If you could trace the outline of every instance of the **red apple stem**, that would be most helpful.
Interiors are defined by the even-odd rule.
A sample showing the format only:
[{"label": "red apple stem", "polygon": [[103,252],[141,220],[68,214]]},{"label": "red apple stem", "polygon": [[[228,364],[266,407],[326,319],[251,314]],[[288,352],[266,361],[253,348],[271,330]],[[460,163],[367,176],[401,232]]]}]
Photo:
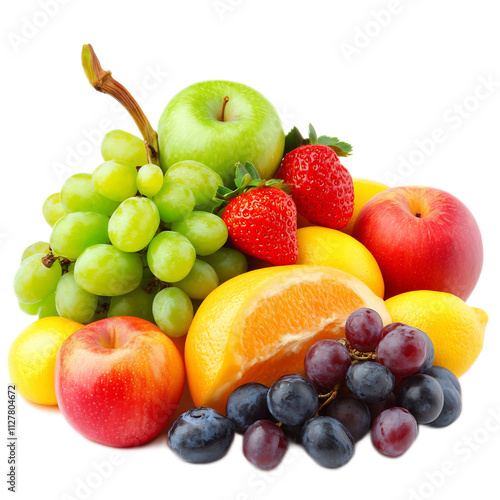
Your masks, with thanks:
[{"label": "red apple stem", "polygon": [[111,71],[103,69],[91,44],[85,44],[82,50],[82,64],[89,83],[98,91],[112,96],[124,106],[134,120],[140,131],[145,142],[146,151],[152,163],[160,166],[158,138],[157,132],[153,128],[140,106],[128,90],[111,76]]},{"label": "red apple stem", "polygon": [[422,215],[421,212],[417,211],[415,215],[416,215],[417,218],[421,218]]},{"label": "red apple stem", "polygon": [[223,100],[222,111],[221,116],[221,120],[219,120],[223,122],[225,121],[224,118],[225,110],[228,100],[229,102],[229,97],[227,96],[225,96]]}]

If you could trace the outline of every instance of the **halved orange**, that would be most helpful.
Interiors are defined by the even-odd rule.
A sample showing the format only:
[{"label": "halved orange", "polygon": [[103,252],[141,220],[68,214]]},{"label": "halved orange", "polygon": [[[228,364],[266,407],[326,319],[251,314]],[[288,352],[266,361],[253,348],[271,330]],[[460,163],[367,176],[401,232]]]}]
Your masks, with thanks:
[{"label": "halved orange", "polygon": [[216,289],[203,301],[194,318],[186,339],[185,352],[186,369],[190,391],[195,405],[211,407],[224,414],[227,397],[237,387],[248,382],[259,382],[269,386],[275,380],[282,375],[290,373],[302,373],[305,354],[311,345],[321,339],[343,337],[346,318],[354,310],[361,307],[369,307],[379,312],[385,324],[390,323],[391,319],[382,299],[378,297],[363,283],[353,276],[334,267],[308,266],[288,266],[259,269],[238,276],[224,283]]}]

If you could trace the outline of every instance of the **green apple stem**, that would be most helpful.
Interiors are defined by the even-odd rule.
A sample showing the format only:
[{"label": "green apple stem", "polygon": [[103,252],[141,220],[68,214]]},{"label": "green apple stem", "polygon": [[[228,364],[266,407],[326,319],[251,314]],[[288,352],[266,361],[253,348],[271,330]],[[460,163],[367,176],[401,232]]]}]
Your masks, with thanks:
[{"label": "green apple stem", "polygon": [[90,44],[85,44],[82,50],[82,64],[89,83],[98,91],[110,95],[122,104],[133,118],[141,133],[144,139],[147,153],[153,163],[160,166],[158,138],[157,132],[153,128],[140,106],[128,90],[111,76],[111,71],[103,69],[98,58],[93,48]]},{"label": "green apple stem", "polygon": [[222,110],[221,117],[220,121],[224,122],[225,121],[224,118],[225,110],[228,100],[229,102],[229,97],[227,96],[225,96],[223,100]]}]

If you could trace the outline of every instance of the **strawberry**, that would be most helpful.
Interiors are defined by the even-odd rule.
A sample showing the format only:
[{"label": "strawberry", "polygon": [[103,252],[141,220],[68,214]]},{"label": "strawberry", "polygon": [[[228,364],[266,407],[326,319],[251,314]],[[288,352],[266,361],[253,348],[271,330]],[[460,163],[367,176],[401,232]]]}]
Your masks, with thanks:
[{"label": "strawberry", "polygon": [[285,192],[281,181],[271,180],[267,181],[259,179],[253,166],[247,163],[245,167],[239,163],[238,168],[240,172],[235,182],[237,187],[236,191],[230,191],[223,187],[219,193],[225,201],[230,200],[222,214],[222,218],[227,226],[231,242],[241,251],[247,254],[269,262],[274,265],[290,265],[296,262],[298,255],[298,248],[296,235],[297,227],[297,213],[295,204],[290,195]]},{"label": "strawberry", "polygon": [[310,125],[310,140],[304,141],[297,129],[292,130],[293,134],[299,134],[300,138],[294,137],[294,145],[306,143],[297,147],[286,154],[279,170],[280,177],[284,182],[293,186],[291,194],[296,204],[298,213],[311,223],[330,228],[337,229],[344,227],[352,216],[354,205],[354,194],[352,177],[347,170],[341,164],[336,151],[345,156],[350,152],[351,148],[348,144],[342,143],[336,138],[329,138],[325,136],[317,138],[314,129]]}]

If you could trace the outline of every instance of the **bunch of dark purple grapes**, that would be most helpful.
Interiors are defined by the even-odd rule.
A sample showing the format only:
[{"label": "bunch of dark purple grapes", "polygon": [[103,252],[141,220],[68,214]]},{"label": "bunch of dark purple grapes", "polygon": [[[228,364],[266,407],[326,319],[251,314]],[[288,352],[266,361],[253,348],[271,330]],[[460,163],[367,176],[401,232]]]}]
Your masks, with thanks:
[{"label": "bunch of dark purple grapes", "polygon": [[444,427],[455,421],[461,413],[461,389],[457,378],[446,368],[434,366],[434,347],[430,338],[420,330],[401,323],[393,323],[384,327],[378,312],[364,308],[355,310],[348,318],[345,327],[345,339],[336,340],[326,339],[316,342],[307,352],[304,363],[305,375],[291,374],[280,377],[269,388],[259,383],[247,383],[236,389],[228,398],[225,417],[209,408],[195,408],[180,416],[169,431],[169,445],[184,460],[197,463],[215,461],[226,454],[233,440],[235,431],[243,434],[243,453],[250,462],[260,469],[269,470],[277,466],[284,457],[289,440],[301,444],[315,461],[325,467],[336,468],[346,464],[353,456],[355,443],[370,432],[373,444],[378,451],[387,457],[398,457],[408,450],[418,435],[418,424],[428,424],[434,427]]}]

